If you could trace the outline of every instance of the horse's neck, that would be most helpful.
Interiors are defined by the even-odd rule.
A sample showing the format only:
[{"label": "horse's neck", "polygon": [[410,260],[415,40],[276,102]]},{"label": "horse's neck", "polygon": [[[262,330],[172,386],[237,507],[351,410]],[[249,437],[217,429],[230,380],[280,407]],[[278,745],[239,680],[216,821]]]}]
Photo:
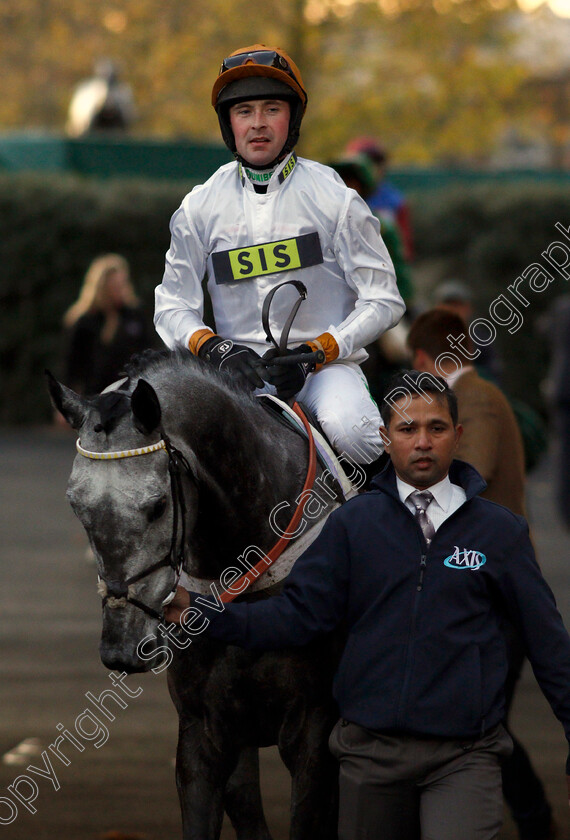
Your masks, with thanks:
[{"label": "horse's neck", "polygon": [[301,491],[307,463],[307,445],[295,432],[285,429],[257,406],[247,407],[224,394],[218,404],[193,413],[186,434],[200,465],[199,512],[190,545],[193,561],[204,576],[215,577],[249,546],[255,545],[266,552],[277,539],[270,522],[270,514],[277,504],[286,502],[292,505]]}]

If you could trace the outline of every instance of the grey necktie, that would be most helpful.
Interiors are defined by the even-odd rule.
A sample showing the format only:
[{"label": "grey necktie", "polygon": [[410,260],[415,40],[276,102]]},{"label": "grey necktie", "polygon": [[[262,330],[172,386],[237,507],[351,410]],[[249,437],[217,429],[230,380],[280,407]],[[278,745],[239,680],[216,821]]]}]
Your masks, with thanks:
[{"label": "grey necktie", "polygon": [[435,529],[433,523],[426,513],[428,507],[434,497],[431,491],[414,491],[409,496],[414,506],[415,510],[414,515],[421,528],[428,547],[431,542],[435,534]]}]

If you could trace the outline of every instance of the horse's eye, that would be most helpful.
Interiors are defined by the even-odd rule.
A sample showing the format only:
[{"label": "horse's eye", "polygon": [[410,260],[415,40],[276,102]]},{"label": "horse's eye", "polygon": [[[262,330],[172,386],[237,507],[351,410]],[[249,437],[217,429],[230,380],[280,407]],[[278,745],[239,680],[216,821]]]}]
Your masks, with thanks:
[{"label": "horse's eye", "polygon": [[157,520],[162,517],[165,512],[167,505],[167,500],[165,496],[159,500],[155,502],[151,509],[147,512],[147,518],[148,522],[153,522]]}]

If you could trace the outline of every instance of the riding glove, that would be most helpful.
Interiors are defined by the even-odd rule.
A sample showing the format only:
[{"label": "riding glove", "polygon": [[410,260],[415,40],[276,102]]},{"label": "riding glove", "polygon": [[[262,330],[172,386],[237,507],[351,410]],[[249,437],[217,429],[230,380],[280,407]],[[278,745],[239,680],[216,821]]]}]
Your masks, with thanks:
[{"label": "riding glove", "polygon": [[[317,366],[314,360],[306,362],[299,362],[289,365],[268,365],[264,374],[266,381],[275,386],[279,399],[288,400],[297,394],[302,388],[309,373],[313,372]],[[295,354],[306,353],[313,353],[313,348],[307,344],[303,344],[295,348],[287,349],[283,354],[276,348],[269,349],[262,358],[266,364],[277,356],[284,357]]]},{"label": "riding glove", "polygon": [[235,343],[229,339],[224,339],[219,336],[215,335],[203,342],[198,351],[198,356],[212,363],[217,369],[227,371],[236,376],[248,390],[264,387],[264,383],[257,371],[260,364],[260,357],[256,352],[244,345]]}]

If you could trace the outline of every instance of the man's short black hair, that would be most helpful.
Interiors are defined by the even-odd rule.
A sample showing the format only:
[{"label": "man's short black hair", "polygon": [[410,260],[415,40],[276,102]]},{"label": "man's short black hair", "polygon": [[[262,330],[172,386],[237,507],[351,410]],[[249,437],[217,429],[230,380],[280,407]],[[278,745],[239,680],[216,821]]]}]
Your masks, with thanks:
[{"label": "man's short black hair", "polygon": [[424,394],[434,395],[440,401],[445,399],[453,425],[457,427],[458,419],[458,413],[457,398],[454,392],[447,384],[443,378],[430,373],[413,370],[402,370],[395,374],[387,383],[380,409],[382,419],[386,427],[388,427],[392,417],[394,402],[403,396],[420,397]]}]

